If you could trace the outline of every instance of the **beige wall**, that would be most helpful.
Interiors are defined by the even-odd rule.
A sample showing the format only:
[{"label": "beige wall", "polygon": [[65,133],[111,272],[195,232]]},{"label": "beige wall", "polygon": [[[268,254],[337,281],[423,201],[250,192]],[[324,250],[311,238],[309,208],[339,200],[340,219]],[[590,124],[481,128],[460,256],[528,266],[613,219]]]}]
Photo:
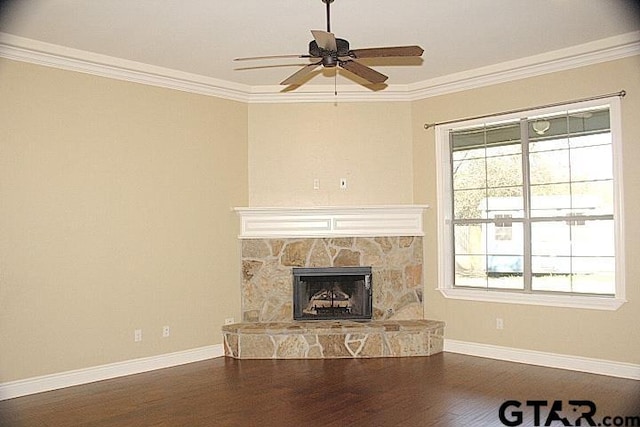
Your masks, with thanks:
[{"label": "beige wall", "polygon": [[[413,197],[412,174],[411,106],[409,102],[386,103],[337,103],[316,104],[257,104],[249,106],[249,196],[251,206],[310,206],[397,204],[411,202]],[[339,187],[340,178],[347,178],[347,189],[342,191]],[[313,190],[313,178],[320,179],[320,189]]]},{"label": "beige wall", "polygon": [[[435,208],[427,216],[426,227],[428,236],[425,240],[425,317],[447,321],[446,338],[465,341],[640,364],[640,262],[640,242],[637,237],[640,233],[640,172],[640,160],[640,55],[631,58],[533,78],[422,100],[413,104],[414,161],[414,199],[416,203],[427,203]],[[627,95],[622,101],[623,149],[626,264],[626,296],[629,302],[616,311],[583,310],[504,304],[474,302],[446,299],[437,291],[436,234],[436,211],[435,139],[433,130],[424,131],[423,124],[551,103],[615,92],[625,88]],[[504,318],[504,330],[495,330],[495,317]]]},{"label": "beige wall", "polygon": [[[635,277],[640,277],[640,244],[632,237],[640,234],[640,170],[633,165],[640,164],[640,56],[628,59],[414,102],[297,104],[246,104],[9,61],[0,59],[0,349],[0,383],[13,380],[221,343],[220,327],[225,317],[240,317],[238,221],[231,206],[282,206],[426,203],[435,207],[426,214],[425,307],[427,317],[447,321],[446,338],[634,363],[640,363],[640,288]],[[445,300],[437,290],[434,134],[421,128],[424,123],[578,98],[623,89],[628,91],[623,107],[627,265],[627,303],[618,311],[577,310]],[[133,343],[133,329],[143,328],[143,343]],[[171,338],[160,338],[162,325],[171,325]],[[505,319],[505,330],[495,331],[495,317]],[[340,177],[348,179],[348,190],[337,188]],[[321,190],[313,190],[313,178],[319,178]]]},{"label": "beige wall", "polygon": [[[0,382],[222,343],[220,328],[225,317],[240,317],[239,281],[238,222],[230,207],[247,205],[247,104],[4,60],[0,64]],[[143,342],[133,343],[133,330],[143,328]],[[170,325],[171,337],[161,338],[162,326]]]}]

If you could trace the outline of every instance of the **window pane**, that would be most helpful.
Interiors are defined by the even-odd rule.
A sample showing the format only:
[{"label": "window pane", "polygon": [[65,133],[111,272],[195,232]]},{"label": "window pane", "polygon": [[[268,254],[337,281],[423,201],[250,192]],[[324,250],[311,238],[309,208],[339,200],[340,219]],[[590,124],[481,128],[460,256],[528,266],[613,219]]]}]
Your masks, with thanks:
[{"label": "window pane", "polygon": [[577,272],[570,274],[544,274],[534,275],[532,279],[532,290],[537,291],[550,291],[565,292],[584,293],[606,295],[615,295],[615,276],[614,272],[615,264],[615,260],[612,256],[608,258],[604,257],[599,258],[593,257],[586,258],[578,257],[574,257],[571,263],[579,270],[581,265],[588,265],[592,267],[588,273],[584,272]]},{"label": "window pane", "polygon": [[514,121],[485,126],[485,138],[487,147],[503,146],[508,145],[512,145],[515,143],[519,144],[521,139],[520,134],[520,125],[519,121]]},{"label": "window pane", "polygon": [[562,113],[544,117],[540,117],[529,120],[529,137],[531,141],[546,141],[550,139],[559,139],[558,137],[568,135],[568,122],[566,112],[562,112]]},{"label": "window pane", "polygon": [[524,280],[522,274],[509,273],[499,274],[493,274],[491,272],[487,280],[487,288],[506,289],[516,289],[520,290],[524,289]]},{"label": "window pane", "polygon": [[508,155],[521,154],[521,144],[518,140],[517,143],[513,143],[505,145],[501,145],[491,146],[487,147],[487,156],[504,156]]},{"label": "window pane", "polygon": [[[483,234],[483,225],[475,224],[470,225],[464,224],[454,224],[455,247],[456,253],[462,255],[480,255],[484,257],[486,252]],[[474,264],[474,269],[481,268],[484,272],[485,264],[483,261],[481,265]]]},{"label": "window pane", "polygon": [[615,276],[614,272],[615,264],[615,260],[612,256],[611,258],[606,258],[583,260],[593,265],[602,266],[601,271],[594,271],[590,273],[580,273],[572,275],[572,280],[573,292],[596,294],[615,295]]},{"label": "window pane", "polygon": [[571,181],[598,180],[609,180],[613,178],[612,159],[612,152],[609,145],[594,146],[570,149]]},{"label": "window pane", "polygon": [[486,225],[485,239],[487,251],[487,268],[488,276],[487,285],[489,288],[506,289],[524,289],[523,268],[524,259],[523,256],[524,247],[523,224],[520,222],[514,222],[509,215],[505,214],[501,215],[499,214],[494,216],[494,222]]},{"label": "window pane", "polygon": [[532,224],[532,290],[602,294],[613,294],[615,290],[615,258],[614,225],[613,220],[586,220],[573,219],[566,221],[560,221],[537,223]]},{"label": "window pane", "polygon": [[552,183],[569,182],[570,178],[570,163],[569,150],[559,150],[555,151],[550,151],[531,153],[529,157],[530,177],[531,185]]},{"label": "window pane", "polygon": [[[615,253],[614,228],[614,224],[613,220],[598,220],[594,221],[585,221],[581,223],[576,220],[570,227],[572,244],[573,251],[573,255],[586,257],[590,256],[603,257],[613,257]],[[583,264],[583,270],[574,269],[574,271],[587,271],[591,267],[587,264]],[[594,269],[601,269],[594,265]]]},{"label": "window pane", "polygon": [[549,185],[540,185],[531,187],[531,218],[559,216],[564,216],[571,211],[570,184],[551,184]]},{"label": "window pane", "polygon": [[562,272],[569,273],[570,271],[562,260],[555,260],[556,256],[571,256],[571,239],[570,226],[563,221],[551,221],[547,222],[539,222],[531,224],[531,251],[533,256],[537,256],[537,263],[532,263],[532,269],[533,273]]},{"label": "window pane", "polygon": [[504,289],[523,289],[524,283],[522,275],[523,267],[523,224],[519,222],[514,222],[506,215],[494,219],[494,223],[467,225],[456,224],[454,228],[456,250],[455,265],[455,282],[456,286],[490,287]]},{"label": "window pane", "polygon": [[453,189],[469,189],[486,188],[486,160],[482,158],[480,159],[469,159],[454,161],[453,166]]},{"label": "window pane", "polygon": [[481,158],[485,158],[485,149],[483,145],[481,148],[473,149],[467,149],[455,151],[452,154],[452,159],[455,161],[463,160],[467,160]]},{"label": "window pane", "polygon": [[529,153],[534,153],[539,152],[554,151],[569,148],[569,143],[566,138],[556,139],[548,139],[542,140],[530,137]]},{"label": "window pane", "polygon": [[487,187],[496,187],[515,186],[522,185],[522,164],[521,155],[517,154],[518,155],[509,155],[490,157],[487,158]]},{"label": "window pane", "polygon": [[523,264],[523,256],[507,255],[488,255],[487,259],[488,275],[491,278],[509,278],[510,285],[503,283],[501,285],[499,280],[489,281],[489,286],[517,288],[521,288],[523,284],[522,278]]},{"label": "window pane", "polygon": [[532,277],[532,290],[535,291],[572,292],[571,277],[569,274],[545,274]]},{"label": "window pane", "polygon": [[569,141],[571,149],[575,148],[604,145],[611,145],[611,133],[607,131],[602,133],[587,135],[581,135],[583,136],[575,135],[571,136]]},{"label": "window pane", "polygon": [[614,259],[613,256],[578,256],[572,258],[572,270],[575,275],[613,275],[615,271]]},{"label": "window pane", "polygon": [[478,268],[485,265],[485,256],[469,255],[460,255],[456,254],[455,259],[455,286],[479,287],[486,288],[487,286],[487,277],[486,272],[482,271],[485,268]]},{"label": "window pane", "polygon": [[572,205],[576,211],[580,211],[586,214],[592,215],[609,214],[613,214],[613,181],[597,181],[595,182],[584,182],[571,184],[572,201]]},{"label": "window pane", "polygon": [[459,190],[454,192],[454,219],[473,219],[486,218],[486,201],[487,203],[486,194],[486,190]]},{"label": "window pane", "polygon": [[573,292],[614,295],[615,291],[615,253],[614,220],[597,220],[595,221],[586,221],[582,224],[578,223],[571,225],[573,255],[572,262],[572,288]]},{"label": "window pane", "polygon": [[[523,254],[523,224],[520,222],[513,222],[508,218],[496,218],[493,223],[483,224],[484,231],[486,230],[484,238],[486,246],[486,250],[489,256],[515,256],[521,258]],[[510,259],[510,264],[506,263],[502,263],[502,265],[511,266],[501,270],[497,269],[499,263],[488,263],[488,267],[489,271],[502,272],[522,272],[522,262]]]},{"label": "window pane", "polygon": [[522,187],[506,187],[508,188],[490,189],[487,192],[488,197],[486,203],[487,214],[488,218],[495,218],[496,215],[508,215],[513,218],[521,218],[524,216],[522,191]]},{"label": "window pane", "polygon": [[475,224],[473,225],[455,225],[454,230],[455,256],[455,284],[459,286],[486,286],[486,259],[485,244],[483,238],[483,226]]},{"label": "window pane", "polygon": [[610,117],[608,107],[602,107],[604,108],[573,110],[567,112],[569,125],[569,132],[573,134],[596,134],[600,132],[608,130],[610,127]]}]

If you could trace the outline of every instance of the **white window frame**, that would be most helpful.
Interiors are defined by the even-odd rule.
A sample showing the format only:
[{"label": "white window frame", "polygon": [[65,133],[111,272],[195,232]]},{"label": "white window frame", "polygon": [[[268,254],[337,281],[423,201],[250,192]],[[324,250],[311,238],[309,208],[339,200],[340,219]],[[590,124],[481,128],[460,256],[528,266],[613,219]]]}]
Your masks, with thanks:
[{"label": "white window frame", "polygon": [[[574,103],[542,109],[534,109],[524,112],[458,122],[435,126],[437,195],[438,271],[438,289],[446,298],[476,301],[535,305],[575,308],[607,310],[616,310],[625,303],[624,222],[622,168],[622,133],[620,103],[619,96],[591,101]],[[454,287],[453,236],[451,232],[452,210],[452,199],[449,141],[450,132],[458,129],[481,125],[485,123],[512,120],[576,109],[597,107],[608,106],[610,111],[610,125],[613,155],[615,254],[615,295],[610,296],[544,293],[498,290],[484,288],[480,289]]]}]

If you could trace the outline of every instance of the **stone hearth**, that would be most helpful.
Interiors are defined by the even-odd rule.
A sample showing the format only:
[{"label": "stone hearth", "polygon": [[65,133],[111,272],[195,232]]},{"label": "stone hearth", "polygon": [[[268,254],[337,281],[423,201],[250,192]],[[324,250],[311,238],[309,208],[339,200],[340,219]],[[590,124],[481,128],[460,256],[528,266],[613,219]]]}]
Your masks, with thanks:
[{"label": "stone hearth", "polygon": [[241,359],[288,359],[357,358],[428,356],[442,351],[443,343],[444,323],[430,320],[403,320],[401,321],[376,321],[366,322],[344,321],[285,322],[263,323],[243,323],[223,326],[223,332],[226,356]]}]

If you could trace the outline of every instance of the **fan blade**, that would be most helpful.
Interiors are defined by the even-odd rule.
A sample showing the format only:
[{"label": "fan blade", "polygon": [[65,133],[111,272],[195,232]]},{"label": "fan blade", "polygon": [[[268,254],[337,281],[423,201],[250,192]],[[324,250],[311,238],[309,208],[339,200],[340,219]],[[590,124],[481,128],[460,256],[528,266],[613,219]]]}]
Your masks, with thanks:
[{"label": "fan blade", "polygon": [[372,83],[377,84],[382,83],[387,80],[387,76],[376,71],[369,67],[355,61],[351,60],[345,61],[340,61],[339,65],[343,68],[360,77]]},{"label": "fan blade", "polygon": [[355,49],[350,51],[349,54],[352,58],[364,58],[387,57],[417,56],[421,56],[424,51],[420,46],[414,45],[412,46],[382,47],[376,48]]},{"label": "fan blade", "polygon": [[318,46],[322,49],[333,52],[337,51],[337,47],[335,35],[329,32],[318,30],[310,30]]},{"label": "fan blade", "polygon": [[312,56],[308,55],[303,55],[292,54],[288,55],[276,55],[262,56],[248,57],[234,58],[233,61],[259,60],[264,59],[270,59],[291,58],[309,58]]},{"label": "fan blade", "polygon": [[305,66],[296,72],[280,83],[282,85],[296,85],[301,83],[304,79],[306,77],[312,72],[313,72],[316,67],[321,64],[322,61],[318,61],[320,62],[310,64]]}]

